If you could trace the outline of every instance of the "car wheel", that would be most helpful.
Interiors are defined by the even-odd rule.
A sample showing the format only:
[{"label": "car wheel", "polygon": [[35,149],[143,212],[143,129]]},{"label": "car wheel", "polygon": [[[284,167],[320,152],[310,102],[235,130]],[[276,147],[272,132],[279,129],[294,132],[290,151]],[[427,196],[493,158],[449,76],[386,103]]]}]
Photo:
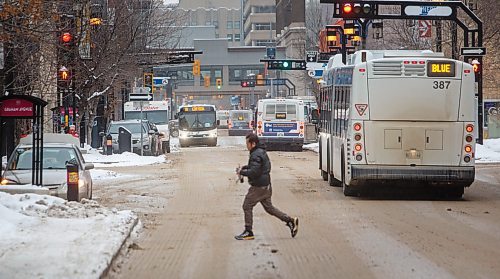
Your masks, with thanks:
[{"label": "car wheel", "polygon": [[89,189],[87,197],[89,200],[92,200],[93,192],[93,187],[91,183],[89,185]]}]

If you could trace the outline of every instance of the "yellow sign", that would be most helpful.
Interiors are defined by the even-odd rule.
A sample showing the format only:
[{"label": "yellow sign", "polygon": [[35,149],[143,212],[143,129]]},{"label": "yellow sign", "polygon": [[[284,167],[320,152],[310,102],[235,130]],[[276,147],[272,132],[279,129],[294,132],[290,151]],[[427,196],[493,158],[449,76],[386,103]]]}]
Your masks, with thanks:
[{"label": "yellow sign", "polygon": [[451,61],[429,61],[427,65],[427,73],[429,77],[454,77],[455,75],[455,63]]},{"label": "yellow sign", "polygon": [[275,116],[276,119],[286,119],[286,113],[276,113]]},{"label": "yellow sign", "polygon": [[192,111],[205,111],[205,107],[199,106],[194,106],[193,108],[192,106]]},{"label": "yellow sign", "polygon": [[69,172],[68,175],[68,183],[78,183],[79,178],[78,173],[79,172]]}]

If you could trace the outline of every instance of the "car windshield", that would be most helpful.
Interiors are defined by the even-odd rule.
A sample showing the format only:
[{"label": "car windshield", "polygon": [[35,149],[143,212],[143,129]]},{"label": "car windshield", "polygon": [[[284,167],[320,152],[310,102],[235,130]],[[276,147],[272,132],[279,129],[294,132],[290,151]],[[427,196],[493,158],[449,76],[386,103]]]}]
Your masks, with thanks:
[{"label": "car windshield", "polygon": [[[123,127],[130,131],[132,134],[137,133],[141,133],[141,131],[140,127],[141,127],[140,123],[113,123],[110,125],[109,132],[111,134],[118,134],[118,131],[119,127]],[[145,133],[147,132],[143,124],[143,133]]]},{"label": "car windshield", "polygon": [[[146,119],[153,123],[158,125],[167,124],[169,120],[168,111],[166,110],[161,110],[157,111],[143,111],[143,119]],[[125,119],[141,119],[141,112],[139,111],[129,111],[125,112]]]},{"label": "car windshield", "polygon": [[193,113],[185,112],[179,115],[179,125],[180,129],[211,129],[215,128],[216,124],[216,116],[214,112],[197,112]]},{"label": "car windshield", "polygon": [[[66,169],[66,163],[78,163],[77,156],[74,149],[70,147],[43,147],[43,169]],[[32,170],[32,149],[30,146],[25,148],[17,148],[13,154],[13,159],[8,166],[8,170]]]}]

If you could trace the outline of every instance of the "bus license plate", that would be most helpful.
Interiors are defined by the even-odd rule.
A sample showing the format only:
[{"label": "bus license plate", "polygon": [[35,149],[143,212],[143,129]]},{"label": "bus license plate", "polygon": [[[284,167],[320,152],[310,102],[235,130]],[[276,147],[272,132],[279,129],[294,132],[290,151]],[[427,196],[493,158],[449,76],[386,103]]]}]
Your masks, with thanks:
[{"label": "bus license plate", "polygon": [[406,151],[406,158],[409,159],[420,159],[421,157],[421,152],[417,150],[413,149]]}]

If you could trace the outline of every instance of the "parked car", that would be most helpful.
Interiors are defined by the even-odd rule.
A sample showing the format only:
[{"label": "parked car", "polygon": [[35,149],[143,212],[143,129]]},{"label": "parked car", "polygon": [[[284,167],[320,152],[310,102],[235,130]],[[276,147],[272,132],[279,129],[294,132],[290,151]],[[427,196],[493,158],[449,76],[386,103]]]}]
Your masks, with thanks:
[{"label": "parked car", "polygon": [[[134,153],[140,154],[143,148],[143,155],[157,155],[162,153],[161,142],[158,131],[152,123],[147,120],[142,120],[142,126],[141,124],[141,120],[133,119],[129,120],[111,121],[105,134],[102,135],[112,135],[112,143],[113,153],[119,153],[119,148],[118,135],[119,127],[123,127],[129,131],[132,135],[132,148]],[[142,144],[141,141],[141,128],[142,130]]]},{"label": "parked car", "polygon": [[20,185],[31,184],[32,180],[32,156],[33,148],[31,135],[22,139],[9,158],[6,168],[1,178],[0,185],[0,191],[16,194],[23,193],[48,194],[67,199],[67,173],[66,166],[68,163],[77,165],[79,172],[78,186],[79,188],[79,199],[83,198],[92,199],[92,179],[89,170],[94,168],[93,164],[85,162],[78,145],[75,144],[75,138],[67,134],[54,134],[44,133],[43,158],[42,187],[20,187]]}]

